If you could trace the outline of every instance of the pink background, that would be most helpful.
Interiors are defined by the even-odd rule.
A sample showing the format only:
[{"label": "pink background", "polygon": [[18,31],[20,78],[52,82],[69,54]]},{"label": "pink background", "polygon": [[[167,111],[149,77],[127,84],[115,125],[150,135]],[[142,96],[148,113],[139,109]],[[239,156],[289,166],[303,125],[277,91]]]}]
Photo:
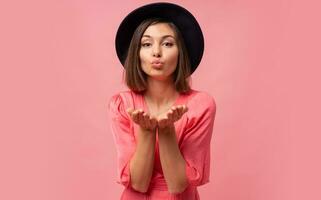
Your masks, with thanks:
[{"label": "pink background", "polygon": [[[122,83],[122,67],[115,54],[114,37],[119,24],[126,14],[137,7],[152,1],[114,1],[92,0],[12,1],[0,2],[0,137],[0,200],[97,200],[118,199],[123,187],[116,183],[116,153],[107,118],[107,101],[111,95],[126,88]],[[212,143],[211,183],[198,188],[202,200],[285,200],[320,199],[321,166],[320,157],[320,88],[320,34],[320,3],[316,1],[272,0],[268,1],[242,0],[190,1],[171,1],[185,7],[195,15],[203,30],[205,39],[205,51],[201,64],[193,76],[193,88],[206,91],[213,95],[218,105]]]}]

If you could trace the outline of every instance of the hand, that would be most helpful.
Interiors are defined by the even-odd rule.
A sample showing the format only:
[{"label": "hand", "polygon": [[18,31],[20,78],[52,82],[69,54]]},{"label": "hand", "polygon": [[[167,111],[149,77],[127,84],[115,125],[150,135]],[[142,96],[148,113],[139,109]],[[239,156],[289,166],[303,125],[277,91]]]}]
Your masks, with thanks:
[{"label": "hand", "polygon": [[131,117],[134,122],[139,125],[144,129],[151,131],[153,131],[156,129],[157,125],[157,120],[156,118],[151,116],[147,113],[142,110],[143,109],[138,109],[134,110],[133,108],[128,108],[126,111]]},{"label": "hand", "polygon": [[159,115],[157,119],[158,123],[158,127],[160,128],[164,128],[174,124],[174,122],[175,122],[181,118],[184,113],[188,111],[188,107],[187,107],[184,105],[177,105],[179,106],[174,106],[166,112],[163,114]]}]

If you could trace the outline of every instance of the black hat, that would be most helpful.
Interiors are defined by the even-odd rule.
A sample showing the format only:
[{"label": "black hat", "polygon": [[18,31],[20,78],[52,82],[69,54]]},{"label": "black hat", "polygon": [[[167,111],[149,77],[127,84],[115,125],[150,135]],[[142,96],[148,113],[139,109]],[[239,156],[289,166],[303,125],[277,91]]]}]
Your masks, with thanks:
[{"label": "black hat", "polygon": [[124,66],[125,61],[127,53],[133,34],[142,21],[149,18],[158,17],[166,19],[174,23],[180,31],[182,35],[185,45],[187,49],[190,61],[191,67],[191,74],[195,71],[199,64],[202,58],[204,49],[204,40],[201,28],[194,16],[190,12],[184,8],[178,5],[170,3],[164,2],[159,2],[155,3],[147,4],[136,9],[129,13],[123,20],[119,26],[116,36],[115,43],[117,55],[122,65]]}]

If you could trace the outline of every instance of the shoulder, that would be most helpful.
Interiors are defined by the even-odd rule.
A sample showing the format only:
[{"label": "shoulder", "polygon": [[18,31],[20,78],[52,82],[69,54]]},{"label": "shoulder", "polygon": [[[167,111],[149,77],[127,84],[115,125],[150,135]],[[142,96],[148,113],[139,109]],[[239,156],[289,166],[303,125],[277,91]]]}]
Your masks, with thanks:
[{"label": "shoulder", "polygon": [[[211,131],[207,132],[204,132],[204,130],[211,130],[211,128],[214,122],[216,113],[216,105],[215,100],[213,96],[207,92],[194,90],[190,95],[186,104],[187,108],[188,106],[188,110],[186,113],[185,118],[186,120],[185,129],[188,133],[189,132],[191,131],[196,133],[197,132],[200,134],[204,134],[208,133],[211,134]],[[206,129],[203,128],[206,127]]]},{"label": "shoulder", "polygon": [[190,97],[187,102],[187,107],[188,107],[193,110],[198,110],[203,111],[207,110],[214,111],[215,113],[216,107],[216,102],[214,97],[209,93],[205,91],[196,90],[192,90],[190,94],[189,93]]},{"label": "shoulder", "polygon": [[126,109],[130,107],[132,107],[132,92],[128,90],[126,91],[122,91],[112,94],[108,101],[108,106],[110,113],[113,113],[119,115],[119,114],[124,117],[127,117],[127,114]]},{"label": "shoulder", "polygon": [[119,105],[120,104],[124,104],[124,102],[129,101],[132,97],[133,96],[132,91],[128,90],[123,90],[125,91],[120,91],[116,93],[112,94],[108,101],[108,104],[109,106],[117,104]]}]

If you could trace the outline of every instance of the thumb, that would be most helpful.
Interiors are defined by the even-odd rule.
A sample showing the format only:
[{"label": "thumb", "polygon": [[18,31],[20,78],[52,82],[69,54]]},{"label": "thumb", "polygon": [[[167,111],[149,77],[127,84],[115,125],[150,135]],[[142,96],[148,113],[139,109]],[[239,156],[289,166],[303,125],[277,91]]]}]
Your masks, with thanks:
[{"label": "thumb", "polygon": [[131,113],[135,110],[133,108],[129,108],[125,110],[127,111],[126,112],[131,115]]},{"label": "thumb", "polygon": [[185,104],[184,106],[184,112],[187,112],[189,110],[187,106]]}]

